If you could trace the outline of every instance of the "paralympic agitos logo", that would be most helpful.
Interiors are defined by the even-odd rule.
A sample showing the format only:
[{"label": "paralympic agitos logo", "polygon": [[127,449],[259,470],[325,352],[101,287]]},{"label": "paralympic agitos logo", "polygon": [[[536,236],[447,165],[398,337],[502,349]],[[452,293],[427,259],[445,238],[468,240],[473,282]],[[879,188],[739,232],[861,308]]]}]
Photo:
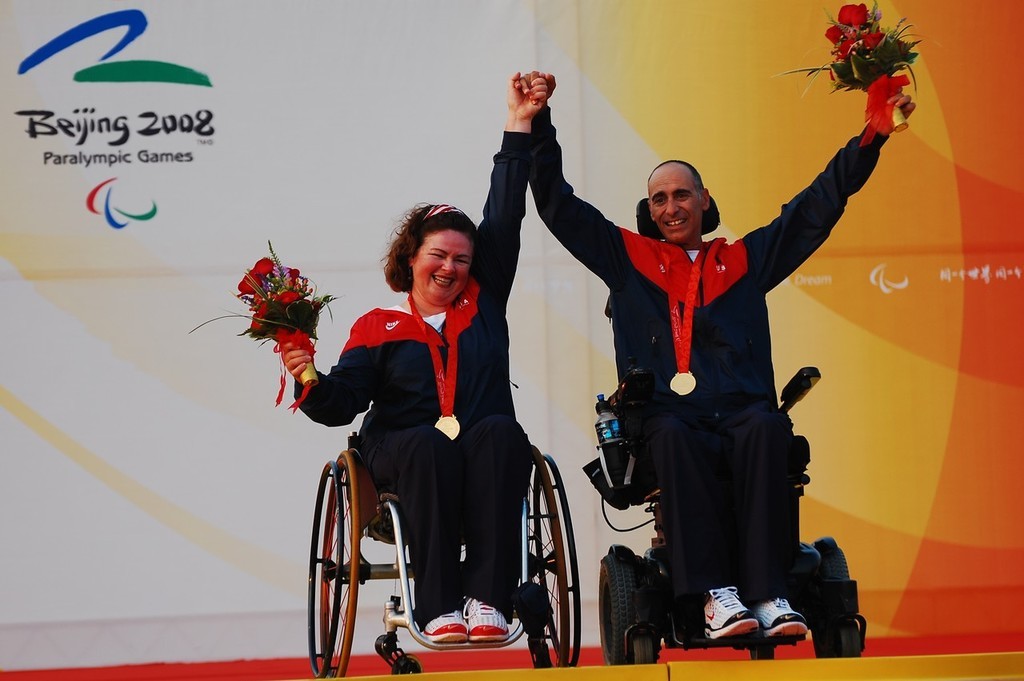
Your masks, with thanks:
[{"label": "paralympic agitos logo", "polygon": [[95,186],[89,193],[86,200],[86,206],[93,214],[100,214],[100,209],[96,201],[102,189],[106,188],[102,209],[106,221],[113,229],[120,229],[127,225],[128,221],[121,221],[115,212],[124,218],[137,221],[148,221],[157,215],[157,206],[155,201],[151,201],[151,207],[143,213],[129,213],[111,205],[111,199],[113,192],[112,183],[118,178],[114,177],[106,180]]}]

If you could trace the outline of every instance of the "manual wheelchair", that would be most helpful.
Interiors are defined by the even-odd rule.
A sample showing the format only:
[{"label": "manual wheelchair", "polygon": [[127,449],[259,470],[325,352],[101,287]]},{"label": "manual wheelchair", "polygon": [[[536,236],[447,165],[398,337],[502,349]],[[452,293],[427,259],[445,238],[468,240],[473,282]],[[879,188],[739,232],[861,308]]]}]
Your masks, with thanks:
[{"label": "manual wheelchair", "polygon": [[[508,640],[497,642],[434,643],[424,636],[413,618],[412,568],[409,563],[399,498],[387,492],[379,493],[360,457],[358,435],[351,434],[347,449],[324,466],[319,482],[314,515],[309,562],[308,619],[309,658],[313,674],[319,678],[344,676],[350,659],[355,626],[359,586],[369,580],[395,579],[397,592],[384,603],[384,633],[376,639],[375,650],[391,668],[391,674],[421,673],[422,663],[398,646],[397,630],[404,627],[418,644],[434,650],[456,650],[508,647],[526,634],[533,667],[576,666],[579,657],[581,636],[579,582],[574,538],[565,488],[554,460],[532,447],[534,466],[522,509],[522,536],[521,583],[513,597],[514,611]],[[363,538],[395,546],[394,561],[387,563],[368,563],[360,549]]]},{"label": "manual wheelchair", "polygon": [[[730,647],[748,650],[752,659],[774,659],[775,647],[804,640],[806,635],[786,636],[743,635],[713,639],[705,636],[702,598],[677,604],[673,598],[668,551],[662,529],[660,495],[649,458],[645,457],[640,435],[641,412],[653,392],[653,373],[632,367],[608,401],[620,421],[624,445],[586,464],[584,470],[606,503],[621,510],[640,505],[653,516],[655,534],[651,547],[641,557],[623,545],[613,545],[601,562],[599,580],[599,624],[602,650],[606,664],[640,664],[657,662],[662,641],[667,648],[697,648]],[[807,544],[799,540],[798,501],[810,480],[806,472],[810,459],[809,443],[803,436],[795,435],[789,456],[788,470],[792,522],[793,562],[787,577],[788,601],[806,618],[817,657],[859,657],[863,649],[867,622],[858,611],[857,584],[850,577],[845,555],[831,536]],[[781,410],[786,413],[805,396],[821,376],[815,367],[802,368],[783,389]]]}]

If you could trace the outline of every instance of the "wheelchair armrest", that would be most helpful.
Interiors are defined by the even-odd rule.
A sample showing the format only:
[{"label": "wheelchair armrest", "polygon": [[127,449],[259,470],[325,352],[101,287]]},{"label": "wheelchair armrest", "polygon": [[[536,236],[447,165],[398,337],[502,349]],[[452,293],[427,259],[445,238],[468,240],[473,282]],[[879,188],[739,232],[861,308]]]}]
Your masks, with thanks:
[{"label": "wheelchair armrest", "polygon": [[620,382],[615,391],[609,398],[609,402],[612,407],[620,416],[624,415],[625,410],[630,407],[637,406],[642,407],[652,398],[655,385],[654,373],[650,369],[635,367],[631,362],[631,367]]},{"label": "wheelchair armrest", "polygon": [[781,404],[780,408],[782,412],[787,412],[808,393],[821,377],[819,370],[815,367],[802,367],[790,380],[784,388],[781,395]]}]

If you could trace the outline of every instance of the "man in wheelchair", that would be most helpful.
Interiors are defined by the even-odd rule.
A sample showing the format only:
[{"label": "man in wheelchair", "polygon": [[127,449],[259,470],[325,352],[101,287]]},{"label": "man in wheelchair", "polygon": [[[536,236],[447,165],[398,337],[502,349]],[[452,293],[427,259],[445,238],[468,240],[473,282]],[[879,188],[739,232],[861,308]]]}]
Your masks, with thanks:
[{"label": "man in wheelchair", "polygon": [[[778,408],[766,294],[793,273],[826,239],[844,212],[847,200],[868,180],[892,129],[891,124],[871,141],[859,135],[850,140],[806,189],[795,196],[772,222],[729,244],[724,238],[704,241],[702,237],[719,226],[719,210],[695,167],[683,161],[668,161],[656,167],[648,179],[648,196],[637,207],[638,233],[618,227],[591,205],[576,197],[563,176],[561,154],[547,107],[533,121],[531,186],[539,213],[553,235],[607,285],[619,380],[634,365],[651,370],[651,395],[640,411],[638,426],[660,488],[660,506],[671,571],[671,584],[676,599],[702,598],[706,638],[715,639],[759,632],[768,637],[805,634],[807,621],[787,600],[787,572],[793,562],[787,460],[794,434],[789,417]],[[916,106],[901,92],[887,102],[909,115]]]},{"label": "man in wheelchair", "polygon": [[[621,440],[601,443],[601,455],[584,469],[606,502],[619,509],[650,503],[659,535],[654,544],[668,547],[672,592],[678,597],[680,609],[697,594],[703,594],[704,636],[714,639],[759,633],[765,636],[797,636],[807,633],[806,620],[788,604],[786,578],[793,557],[792,512],[786,462],[779,463],[767,449],[782,446],[781,455],[788,460],[793,435],[787,415],[777,411],[778,423],[766,418],[761,410],[745,410],[727,422],[734,430],[708,428],[707,422],[697,421],[687,430],[666,426],[667,416],[645,416],[656,384],[652,371],[634,367],[627,372],[608,404],[620,422]],[[743,439],[752,440],[767,452],[752,469],[764,477],[770,473],[762,467],[778,466],[783,478],[779,495],[770,496],[770,515],[744,519],[756,535],[742,542],[737,529],[752,503],[736,502],[753,487],[753,482],[730,473],[736,453],[728,451]],[[742,584],[744,596],[756,604],[750,609],[741,602],[738,584]],[[779,566],[778,570],[764,570],[757,556]],[[754,557],[740,555],[739,550],[762,552]],[[682,496],[667,490],[687,490]],[[683,450],[692,456],[678,456]]]}]

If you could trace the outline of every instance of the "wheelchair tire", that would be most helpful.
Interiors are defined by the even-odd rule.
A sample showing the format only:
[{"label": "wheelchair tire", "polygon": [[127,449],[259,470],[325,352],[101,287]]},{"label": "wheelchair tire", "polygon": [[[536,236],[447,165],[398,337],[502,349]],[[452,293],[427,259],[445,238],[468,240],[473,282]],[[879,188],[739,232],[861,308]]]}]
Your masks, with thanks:
[{"label": "wheelchair tire", "polygon": [[[636,617],[633,596],[638,586],[635,567],[609,554],[602,558],[599,575],[599,624],[601,644],[605,665],[621,665],[629,663],[626,647],[626,629],[634,624]],[[637,652],[635,648],[631,651],[635,662]],[[634,644],[637,639],[643,637],[634,637]]]},{"label": "wheelchair tire", "polygon": [[[817,658],[853,658],[860,657],[862,652],[862,643],[860,629],[856,621],[845,619],[834,620],[827,618],[825,622],[812,628],[812,640]],[[830,550],[823,552],[819,573],[822,579],[837,580],[850,580],[850,575],[847,561],[841,548],[833,545]]]},{"label": "wheelchair tire", "polygon": [[[571,533],[571,525],[563,523],[563,517],[568,517],[568,506],[554,462],[534,448],[533,453],[535,464],[531,482],[528,515],[528,574],[530,580],[543,586],[547,591],[550,607],[545,637],[555,654],[554,666],[563,667],[574,665],[578,659],[580,635],[578,622],[580,606],[575,565],[575,547],[567,540],[566,529]],[[533,650],[535,667],[552,666],[552,660],[539,657]],[[574,574],[573,583],[569,583],[569,572]]]},{"label": "wheelchair tire", "polygon": [[850,574],[848,564],[843,550],[839,546],[835,546],[830,550],[822,554],[820,573],[823,579],[835,579],[850,580]]},{"label": "wheelchair tire", "polygon": [[[308,612],[308,638],[310,662],[313,674],[319,678],[344,677],[350,657],[355,623],[359,581],[358,568],[360,561],[360,531],[357,462],[355,452],[345,449],[337,459],[327,463],[322,472],[319,484],[313,521],[309,567]],[[356,566],[355,579],[351,573],[351,566]]]},{"label": "wheelchair tire", "polygon": [[852,621],[846,620],[838,623],[835,627],[833,633],[833,640],[835,657],[846,658],[860,658],[862,650],[860,631],[856,623]]},{"label": "wheelchair tire", "polygon": [[644,633],[631,636],[632,660],[633,664],[653,664],[657,662],[658,656],[658,643],[652,633]]},{"label": "wheelchair tire", "polygon": [[423,666],[419,659],[413,655],[403,654],[395,660],[391,671],[391,675],[415,674],[419,674],[423,672]]},{"label": "wheelchair tire", "polygon": [[580,653],[582,633],[581,614],[580,583],[575,540],[568,499],[562,478],[554,459],[549,455],[543,455],[556,497],[558,516],[561,520],[561,528],[565,544],[566,575],[567,579],[566,588],[569,604],[568,634],[563,636],[568,640],[569,646],[568,660],[564,666],[575,667],[578,663]]}]

